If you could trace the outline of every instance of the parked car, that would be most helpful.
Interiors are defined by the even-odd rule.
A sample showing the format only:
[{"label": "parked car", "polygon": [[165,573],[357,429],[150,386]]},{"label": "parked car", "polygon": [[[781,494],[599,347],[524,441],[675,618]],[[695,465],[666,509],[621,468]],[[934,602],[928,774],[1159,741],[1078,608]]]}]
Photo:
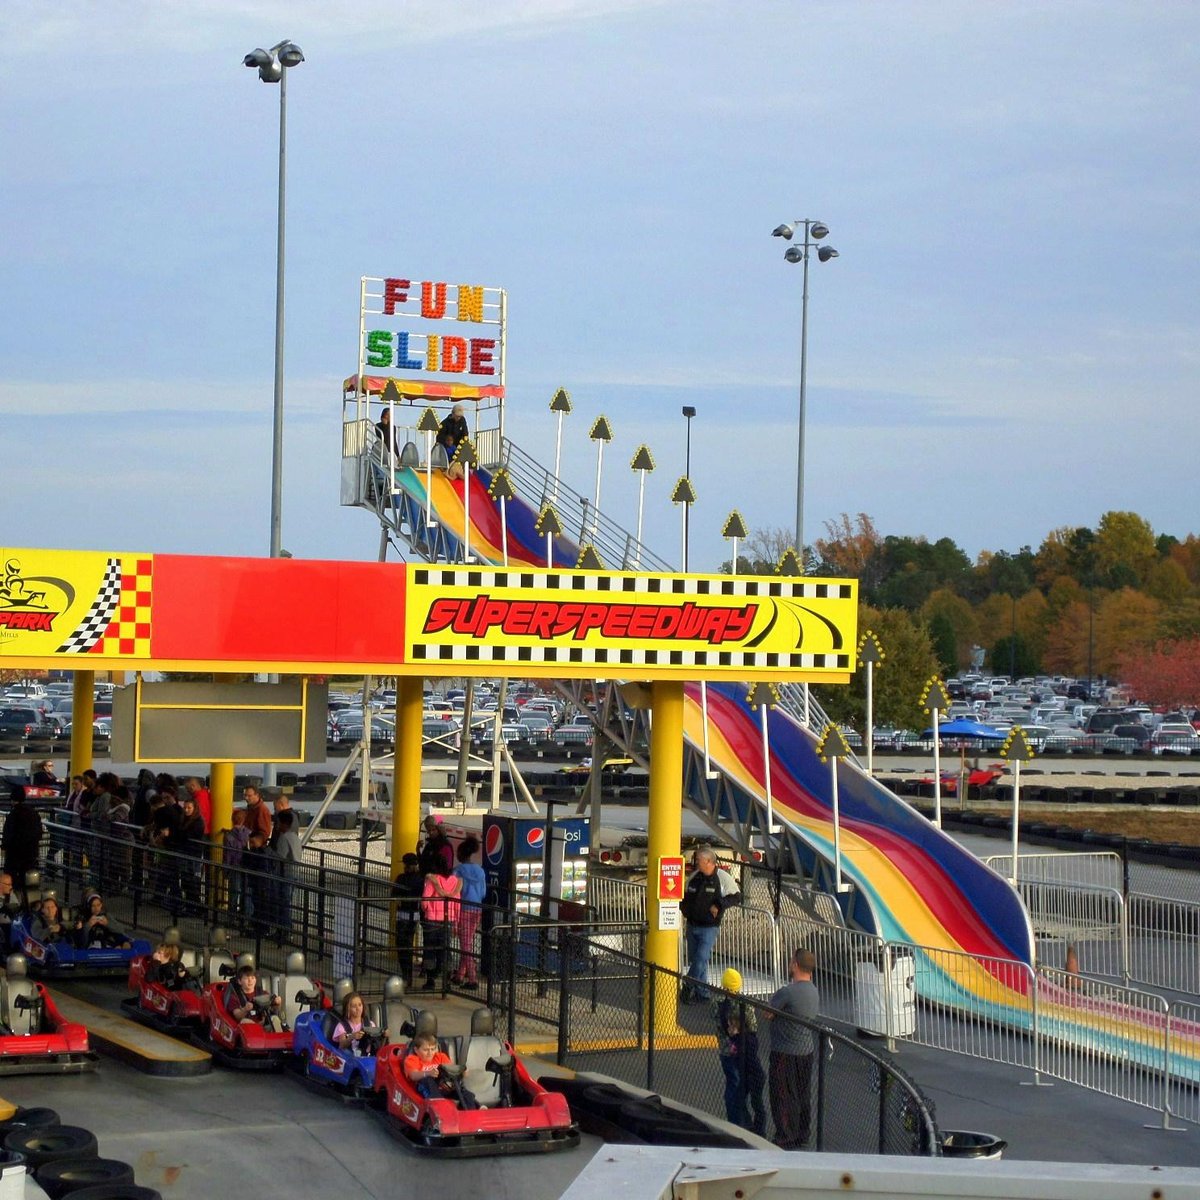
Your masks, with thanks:
[{"label": "parked car", "polygon": [[1190,755],[1200,751],[1200,733],[1189,723],[1164,723],[1155,731],[1150,740],[1150,750],[1157,755],[1170,754]]},{"label": "parked car", "polygon": [[24,746],[33,732],[41,726],[43,716],[34,707],[25,706],[21,707],[10,707],[0,710],[0,742]]}]

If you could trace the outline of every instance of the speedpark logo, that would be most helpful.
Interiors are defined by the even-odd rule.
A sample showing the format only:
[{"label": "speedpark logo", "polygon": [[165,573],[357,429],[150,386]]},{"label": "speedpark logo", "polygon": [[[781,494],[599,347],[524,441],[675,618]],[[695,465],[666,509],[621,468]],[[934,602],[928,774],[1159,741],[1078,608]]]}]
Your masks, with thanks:
[{"label": "speedpark logo", "polygon": [[75,590],[69,582],[59,577],[24,575],[20,559],[11,556],[4,562],[0,580],[0,629],[17,630],[32,632],[53,632],[54,621],[74,600]]},{"label": "speedpark logo", "polygon": [[425,637],[445,632],[481,640],[493,634],[513,638],[584,641],[591,635],[606,639],[648,641],[702,641],[714,646],[745,641],[753,627],[760,606],[752,601],[738,606],[699,604],[690,600],[679,604],[622,602],[535,600],[510,600],[485,593],[470,597],[438,597],[430,603],[421,631]]}]

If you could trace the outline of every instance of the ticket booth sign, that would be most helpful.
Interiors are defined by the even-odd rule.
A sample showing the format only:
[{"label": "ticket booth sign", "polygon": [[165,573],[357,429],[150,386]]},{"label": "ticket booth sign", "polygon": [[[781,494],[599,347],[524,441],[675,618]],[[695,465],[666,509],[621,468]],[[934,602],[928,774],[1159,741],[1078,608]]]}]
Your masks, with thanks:
[{"label": "ticket booth sign", "polygon": [[659,858],[658,885],[658,898],[660,902],[681,902],[684,889],[684,858],[680,856]]}]

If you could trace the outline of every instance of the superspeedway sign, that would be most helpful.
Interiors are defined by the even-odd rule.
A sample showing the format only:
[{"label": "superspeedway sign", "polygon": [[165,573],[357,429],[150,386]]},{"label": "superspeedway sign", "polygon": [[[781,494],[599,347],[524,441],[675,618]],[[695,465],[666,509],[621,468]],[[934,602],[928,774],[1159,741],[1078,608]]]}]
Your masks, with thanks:
[{"label": "superspeedway sign", "polygon": [[833,682],[845,681],[853,669],[858,592],[854,580],[792,578],[746,579],[724,576],[661,577],[642,574],[410,566],[406,602],[406,660],[445,667],[492,664],[549,674],[554,670],[576,675],[591,667],[648,677],[730,675],[801,675]]}]

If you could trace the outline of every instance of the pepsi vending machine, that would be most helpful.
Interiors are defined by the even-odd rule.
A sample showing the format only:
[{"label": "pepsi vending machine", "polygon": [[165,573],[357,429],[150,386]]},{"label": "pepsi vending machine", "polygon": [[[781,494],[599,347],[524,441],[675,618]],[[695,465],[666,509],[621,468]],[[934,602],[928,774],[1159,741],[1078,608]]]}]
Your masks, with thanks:
[{"label": "pepsi vending machine", "polygon": [[488,903],[512,911],[533,915],[541,914],[543,894],[551,897],[550,916],[557,917],[557,899],[587,903],[587,868],[590,843],[588,819],[582,817],[560,818],[553,822],[549,859],[549,880],[545,878],[547,861],[546,820],[539,818],[487,814],[483,820],[483,864],[488,886]]}]

